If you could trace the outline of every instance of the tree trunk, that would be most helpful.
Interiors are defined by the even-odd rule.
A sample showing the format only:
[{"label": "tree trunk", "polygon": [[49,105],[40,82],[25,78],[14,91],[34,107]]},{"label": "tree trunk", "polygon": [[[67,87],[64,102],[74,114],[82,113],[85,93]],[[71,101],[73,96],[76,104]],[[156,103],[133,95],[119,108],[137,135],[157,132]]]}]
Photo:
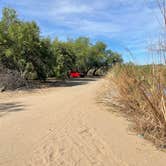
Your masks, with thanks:
[{"label": "tree trunk", "polygon": [[96,73],[98,69],[95,69],[93,72],[93,76],[96,76]]},{"label": "tree trunk", "polygon": [[90,68],[85,72],[85,76],[87,76],[89,71],[92,69]]}]

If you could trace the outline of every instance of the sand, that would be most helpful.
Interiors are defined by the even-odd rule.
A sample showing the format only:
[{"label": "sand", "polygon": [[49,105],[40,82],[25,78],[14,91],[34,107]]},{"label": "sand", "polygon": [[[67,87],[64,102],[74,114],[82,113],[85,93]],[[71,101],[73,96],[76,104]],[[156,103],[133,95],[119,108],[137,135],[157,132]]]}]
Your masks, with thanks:
[{"label": "sand", "polygon": [[166,162],[166,153],[157,150],[152,144],[128,130],[129,123],[127,120],[108,111],[106,107],[96,101],[96,97],[99,89],[103,83],[103,79],[92,80],[94,79],[82,79],[84,80],[74,81],[66,86],[38,90],[34,92],[22,93],[2,94],[0,97],[0,166],[165,166]]}]

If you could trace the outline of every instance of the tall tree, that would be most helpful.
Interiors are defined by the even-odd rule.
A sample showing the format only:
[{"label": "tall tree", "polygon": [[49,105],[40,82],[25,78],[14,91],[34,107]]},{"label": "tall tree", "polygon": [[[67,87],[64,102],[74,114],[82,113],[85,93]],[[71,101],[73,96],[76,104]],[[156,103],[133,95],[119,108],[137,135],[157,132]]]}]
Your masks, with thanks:
[{"label": "tall tree", "polygon": [[73,49],[72,44],[69,42],[61,42],[57,40],[56,39],[53,43],[54,51],[55,56],[56,54],[56,59],[55,74],[57,77],[64,78],[68,77],[68,75],[69,71],[73,70],[74,67],[75,69],[76,58],[75,53]]},{"label": "tall tree", "polygon": [[90,48],[91,46],[89,38],[85,37],[80,37],[76,39],[74,43],[75,52],[77,59],[76,67],[78,71],[85,73],[86,73],[90,70],[87,62],[90,60],[88,60],[89,58]]}]

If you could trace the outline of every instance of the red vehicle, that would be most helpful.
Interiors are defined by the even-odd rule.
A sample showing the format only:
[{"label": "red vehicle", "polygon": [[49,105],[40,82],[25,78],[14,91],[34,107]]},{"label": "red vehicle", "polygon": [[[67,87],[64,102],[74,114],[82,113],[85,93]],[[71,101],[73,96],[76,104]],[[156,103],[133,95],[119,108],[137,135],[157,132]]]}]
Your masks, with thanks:
[{"label": "red vehicle", "polygon": [[78,72],[70,72],[70,77],[73,78],[79,78],[80,77],[80,73]]}]

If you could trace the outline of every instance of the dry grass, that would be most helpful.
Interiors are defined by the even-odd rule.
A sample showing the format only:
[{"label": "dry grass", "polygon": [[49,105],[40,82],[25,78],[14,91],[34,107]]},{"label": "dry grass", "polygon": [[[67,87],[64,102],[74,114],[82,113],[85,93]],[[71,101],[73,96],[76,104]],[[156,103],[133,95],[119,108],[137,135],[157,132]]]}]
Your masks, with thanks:
[{"label": "dry grass", "polygon": [[[117,107],[135,123],[134,128],[138,132],[146,138],[154,142],[158,146],[166,148],[166,92],[165,88],[166,79],[165,81],[166,66],[149,66],[143,67],[131,65],[123,65],[121,66],[116,66],[108,75],[106,79],[110,86],[107,86],[106,100],[107,104],[109,104],[117,108]],[[112,94],[109,93],[113,91],[111,87],[115,87],[117,91],[116,96],[114,92],[114,100],[111,99]]]}]

